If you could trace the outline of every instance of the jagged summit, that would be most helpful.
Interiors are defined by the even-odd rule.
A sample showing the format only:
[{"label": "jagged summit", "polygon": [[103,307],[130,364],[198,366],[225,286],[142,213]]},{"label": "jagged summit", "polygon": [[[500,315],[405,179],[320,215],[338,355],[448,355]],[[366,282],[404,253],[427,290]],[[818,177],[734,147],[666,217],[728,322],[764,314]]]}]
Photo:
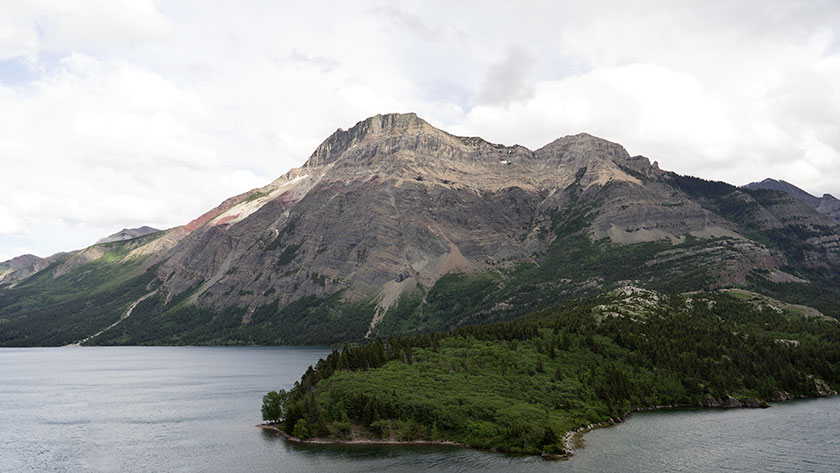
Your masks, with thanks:
[{"label": "jagged summit", "polygon": [[423,155],[429,160],[458,160],[469,154],[471,163],[481,160],[488,162],[523,160],[550,160],[560,163],[594,159],[608,159],[621,164],[631,158],[621,145],[584,132],[559,138],[534,151],[522,145],[508,146],[489,142],[479,137],[465,137],[452,135],[431,125],[414,113],[394,113],[373,116],[359,122],[347,130],[340,128],[324,141],[309,158],[303,167],[308,168],[329,165],[343,159],[358,165],[367,165],[376,162],[372,158],[377,155],[393,155],[400,151]]},{"label": "jagged summit", "polygon": [[[621,145],[586,133],[564,136],[534,151],[520,145],[508,146],[489,142],[479,137],[463,137],[450,134],[433,126],[413,113],[377,115],[359,122],[348,130],[339,129],[319,146],[300,171],[293,171],[289,176],[312,175],[317,173],[319,179],[367,179],[373,176],[386,179],[409,179],[429,183],[497,191],[511,187],[547,191],[565,187],[577,180],[585,186],[595,183],[602,185],[610,181],[636,182],[631,173],[648,176],[657,171],[646,158],[631,158]],[[584,177],[576,176],[577,170],[586,168]]]},{"label": "jagged summit", "polygon": [[422,131],[429,132],[443,132],[433,127],[414,113],[393,113],[384,115],[378,114],[361,121],[346,131],[341,128],[338,129],[319,146],[306,162],[305,167],[323,166],[333,162],[346,151],[363,140],[380,138],[384,135],[393,134],[414,134]]}]

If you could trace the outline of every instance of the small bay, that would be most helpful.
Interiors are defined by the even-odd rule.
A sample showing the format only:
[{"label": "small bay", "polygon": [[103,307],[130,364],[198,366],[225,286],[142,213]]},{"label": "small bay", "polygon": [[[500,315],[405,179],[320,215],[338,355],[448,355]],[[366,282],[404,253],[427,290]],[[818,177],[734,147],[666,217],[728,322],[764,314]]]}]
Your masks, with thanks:
[{"label": "small bay", "polygon": [[512,473],[523,471],[612,471],[635,472],[662,471],[801,471],[824,472],[840,470],[840,398],[787,402],[762,410],[676,410],[634,414],[623,424],[585,434],[586,447],[568,461],[551,462],[536,458],[449,447],[425,446],[331,446],[295,445],[254,426],[260,421],[259,409],[262,396],[268,390],[290,387],[308,367],[330,351],[325,348],[261,347],[78,347],[68,348],[0,349],[0,472],[87,472],[91,471],[150,472],[248,472],[494,471]]}]

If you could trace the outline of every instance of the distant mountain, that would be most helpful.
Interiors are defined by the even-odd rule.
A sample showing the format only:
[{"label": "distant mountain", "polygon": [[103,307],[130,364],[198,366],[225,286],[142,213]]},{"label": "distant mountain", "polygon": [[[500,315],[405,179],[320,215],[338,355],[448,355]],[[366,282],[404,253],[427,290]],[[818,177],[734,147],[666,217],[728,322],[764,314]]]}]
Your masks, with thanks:
[{"label": "distant mountain", "polygon": [[783,191],[804,202],[821,213],[832,217],[835,221],[840,222],[840,201],[829,194],[825,194],[821,197],[817,197],[783,180],[776,180],[768,178],[760,182],[754,182],[743,186],[750,190],[765,189]]},{"label": "distant mountain", "polygon": [[458,137],[437,129],[413,114],[376,115],[329,136],[302,165],[266,186],[230,198],[187,225],[127,240],[104,242],[60,258],[12,288],[0,289],[0,345],[64,344],[92,337],[87,344],[337,343],[369,336],[438,329],[511,318],[574,298],[601,293],[628,283],[668,293],[738,286],[794,303],[809,303],[829,316],[840,317],[840,224],[785,191],[743,188],[664,171],[643,156],[630,156],[622,146],[587,134],[562,137],[537,150],[490,143],[478,137]]},{"label": "distant mountain", "polygon": [[141,226],[143,227],[129,229],[129,228],[124,229],[107,237],[102,238],[96,242],[97,244],[102,243],[107,243],[131,239],[162,231],[148,226]]},{"label": "distant mountain", "polygon": [[7,261],[0,263],[0,288],[4,285],[12,285],[46,268],[54,261],[62,257],[65,253],[61,253],[48,258],[42,258],[29,254],[19,256]]}]

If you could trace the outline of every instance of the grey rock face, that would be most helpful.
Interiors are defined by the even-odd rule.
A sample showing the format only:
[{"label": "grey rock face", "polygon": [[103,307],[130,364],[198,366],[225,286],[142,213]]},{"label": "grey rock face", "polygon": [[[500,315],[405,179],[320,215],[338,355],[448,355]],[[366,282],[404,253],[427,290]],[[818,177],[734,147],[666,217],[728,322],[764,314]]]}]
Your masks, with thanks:
[{"label": "grey rock face", "polygon": [[13,284],[45,268],[49,265],[48,259],[40,258],[30,254],[19,256],[7,261],[0,263],[0,286],[9,284]]}]

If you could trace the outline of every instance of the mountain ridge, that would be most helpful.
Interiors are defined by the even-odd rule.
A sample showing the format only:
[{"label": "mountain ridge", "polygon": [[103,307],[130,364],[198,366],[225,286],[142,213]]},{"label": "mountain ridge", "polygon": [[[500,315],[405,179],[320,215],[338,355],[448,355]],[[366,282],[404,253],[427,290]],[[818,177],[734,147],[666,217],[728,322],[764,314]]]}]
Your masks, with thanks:
[{"label": "mountain ridge", "polygon": [[805,191],[798,187],[783,180],[776,180],[771,178],[767,178],[762,181],[750,183],[743,187],[753,190],[759,189],[776,190],[788,193],[799,200],[804,202],[819,212],[828,216],[840,223],[840,201],[830,194],[824,193],[822,197],[817,197]]},{"label": "mountain ridge", "polygon": [[[824,313],[836,316],[840,294],[834,288],[840,266],[838,224],[801,201],[775,191],[743,188],[664,171],[644,156],[630,156],[621,145],[584,133],[561,137],[536,150],[490,143],[478,137],[457,137],[434,127],[412,113],[370,116],[346,131],[339,129],[320,144],[305,163],[263,187],[231,197],[184,226],[130,240],[98,244],[55,262],[22,284],[33,294],[20,303],[22,290],[0,289],[0,316],[11,320],[49,310],[35,301],[35,291],[68,290],[61,281],[90,279],[104,271],[117,271],[125,281],[147,281],[130,316],[88,343],[331,343],[394,332],[435,329],[505,319],[581,295],[608,290],[629,280],[649,288],[669,292],[739,286],[792,302],[814,301]],[[74,300],[79,295],[56,294],[55,298]],[[0,333],[0,344],[17,339]]]},{"label": "mountain ridge", "polygon": [[125,228],[109,236],[100,239],[95,243],[107,243],[131,239],[154,233],[160,232],[161,230],[147,226],[142,226],[137,228]]}]

